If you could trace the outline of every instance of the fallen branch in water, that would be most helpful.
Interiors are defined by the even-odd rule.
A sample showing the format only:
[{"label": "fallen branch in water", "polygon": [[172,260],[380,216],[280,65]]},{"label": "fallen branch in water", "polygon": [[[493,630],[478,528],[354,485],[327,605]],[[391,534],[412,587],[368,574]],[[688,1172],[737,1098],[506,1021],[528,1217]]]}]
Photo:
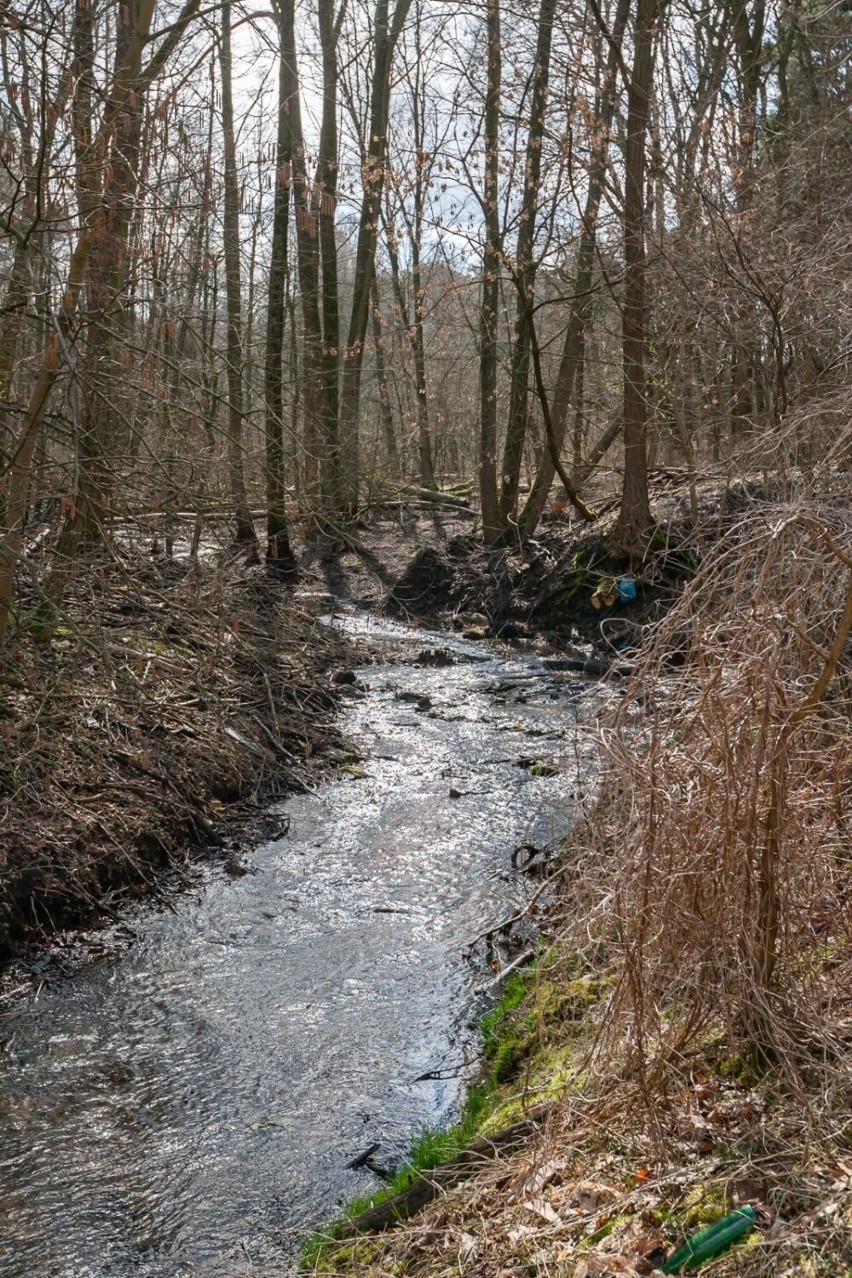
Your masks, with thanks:
[{"label": "fallen branch in water", "polygon": [[474,1175],[484,1163],[503,1155],[515,1152],[526,1144],[552,1110],[552,1103],[547,1103],[535,1108],[523,1119],[488,1137],[479,1137],[452,1159],[428,1172],[417,1173],[416,1178],[408,1188],[376,1205],[353,1219],[341,1223],[332,1230],[332,1238],[342,1241],[364,1233],[382,1232],[414,1215],[440,1194]]}]

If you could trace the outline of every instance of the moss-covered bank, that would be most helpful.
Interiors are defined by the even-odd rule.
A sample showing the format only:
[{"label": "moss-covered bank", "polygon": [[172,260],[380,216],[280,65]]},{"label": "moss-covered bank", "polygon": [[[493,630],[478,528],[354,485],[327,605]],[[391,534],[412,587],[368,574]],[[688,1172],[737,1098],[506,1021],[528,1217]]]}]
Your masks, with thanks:
[{"label": "moss-covered bank", "polygon": [[[410,1165],[378,1193],[350,1204],[344,1220],[310,1238],[302,1252],[301,1271],[322,1278],[456,1278],[546,1278],[634,1278],[653,1273],[692,1235],[747,1203],[757,1211],[757,1227],[706,1270],[719,1278],[852,1278],[852,1165],[837,1146],[797,1141],[801,1113],[783,1078],[746,1055],[720,1055],[720,1040],[712,1040],[684,1073],[680,1091],[669,1096],[656,1133],[637,1097],[632,1110],[617,1082],[615,1102],[587,1089],[587,1051],[603,1013],[613,974],[605,972],[579,972],[549,951],[531,972],[511,978],[500,1005],[483,1021],[484,1073],[457,1125],[445,1132],[425,1134],[412,1150]],[[383,1232],[335,1238],[335,1232],[348,1233],[353,1218],[423,1176],[481,1135],[496,1134],[547,1098],[553,1102],[548,1120],[521,1148],[482,1162],[474,1175],[442,1192],[419,1214]]]},{"label": "moss-covered bank", "polygon": [[483,1064],[477,1081],[469,1090],[461,1115],[450,1128],[424,1131],[412,1147],[407,1164],[374,1193],[350,1201],[342,1218],[309,1238],[303,1248],[301,1267],[304,1272],[316,1274],[358,1273],[376,1257],[378,1245],[368,1238],[343,1238],[366,1212],[400,1195],[438,1168],[451,1162],[479,1136],[498,1143],[503,1132],[514,1128],[530,1111],[541,1112],[564,1096],[578,1080],[577,1038],[587,1030],[586,1014],[598,1003],[605,984],[594,972],[572,971],[566,979],[563,963],[557,973],[555,952],[547,948],[532,967],[509,976],[500,1002],[482,1021]]}]

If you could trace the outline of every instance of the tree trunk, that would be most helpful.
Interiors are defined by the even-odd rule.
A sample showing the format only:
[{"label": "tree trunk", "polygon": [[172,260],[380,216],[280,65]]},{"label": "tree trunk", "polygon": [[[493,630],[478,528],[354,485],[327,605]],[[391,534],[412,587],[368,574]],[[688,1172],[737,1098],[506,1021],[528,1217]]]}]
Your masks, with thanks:
[{"label": "tree trunk", "polygon": [[340,412],[341,465],[341,513],[353,513],[357,506],[359,485],[359,454],[358,423],[363,356],[369,317],[369,302],[387,160],[387,140],[393,51],[413,0],[396,0],[392,20],[389,21],[388,0],[377,0],[374,21],[374,63],[371,89],[369,137],[365,162],[362,167],[362,198],[355,263],[352,307],[346,345],[344,351]]},{"label": "tree trunk", "polygon": [[228,419],[227,438],[230,487],[236,525],[236,540],[239,545],[256,546],[257,541],[249,506],[245,482],[243,429],[244,423],[241,278],[239,229],[239,198],[233,108],[230,0],[224,0],[221,7],[220,65],[222,82],[222,119],[224,146],[223,244],[225,265],[227,324],[226,350],[228,394]]},{"label": "tree trunk", "polygon": [[[93,245],[104,231],[107,211],[103,193],[105,161],[113,130],[139,73],[142,56],[155,10],[156,0],[143,0],[137,15],[136,26],[123,59],[116,69],[100,127],[89,148],[90,171],[99,175],[100,198],[82,228],[70,258],[64,294],[56,320],[55,332],[43,357],[38,377],[31,393],[19,432],[11,452],[4,526],[0,533],[0,645],[4,641],[8,623],[17,565],[22,547],[27,498],[34,454],[50,393],[61,370]],[[184,9],[186,24],[197,6],[197,1]]]},{"label": "tree trunk", "polygon": [[377,278],[374,270],[372,299],[373,311],[373,333],[379,401],[380,423],[386,451],[388,466],[392,477],[397,477],[399,472],[399,453],[393,425],[393,420],[385,359],[383,324]]},{"label": "tree trunk", "polygon": [[624,231],[625,284],[622,316],[624,471],[621,505],[616,537],[623,552],[635,559],[640,559],[646,548],[651,516],[648,492],[646,447],[647,415],[644,368],[645,348],[645,155],[653,65],[654,22],[658,14],[658,0],[637,0],[633,42],[634,60],[628,92],[627,132],[625,154]]},{"label": "tree trunk", "polygon": [[518,294],[512,362],[509,413],[504,451],[500,511],[504,522],[516,513],[521,465],[529,418],[530,329],[533,319],[536,267],[534,252],[550,62],[556,0],[541,0],[538,23],[538,33],[526,152],[524,189],[520,217],[516,258],[516,270]]},{"label": "tree trunk", "polygon": [[295,27],[295,0],[281,0],[279,13],[282,71],[285,81],[284,93],[288,108],[292,155],[292,177],[295,218],[299,288],[302,318],[302,355],[300,396],[303,413],[303,493],[307,503],[318,523],[322,524],[323,487],[328,475],[327,450],[337,448],[329,434],[337,427],[328,421],[328,402],[324,389],[323,339],[319,289],[320,244],[316,210],[307,173],[307,163],[302,121]]},{"label": "tree trunk", "polygon": [[278,111],[273,219],[267,311],[264,379],[267,513],[267,537],[266,560],[271,575],[284,579],[297,577],[297,566],[290,542],[285,502],[285,454],[283,430],[283,356],[287,291],[292,150],[285,52],[283,46],[279,52]]},{"label": "tree trunk", "polygon": [[324,404],[323,420],[324,432],[322,489],[324,509],[334,512],[341,505],[341,472],[339,420],[340,318],[336,231],[338,152],[337,116],[338,108],[337,30],[334,19],[333,0],[319,0],[319,24],[322,50],[323,104],[320,128],[319,149],[313,198],[315,214],[319,228],[323,338],[321,350],[321,363]]},{"label": "tree trunk", "polygon": [[[550,413],[556,451],[560,454],[564,443],[570,406],[591,310],[596,244],[597,221],[605,180],[615,97],[615,75],[621,60],[621,47],[632,0],[618,0],[612,32],[607,32],[608,54],[596,113],[599,127],[591,158],[579,246],[574,291]],[[550,449],[544,449],[533,485],[518,521],[521,538],[533,536],[544,509],[556,472]]]},{"label": "tree trunk", "polygon": [[485,142],[483,209],[485,241],[483,249],[479,356],[480,426],[479,457],[479,486],[484,539],[488,546],[500,540],[504,525],[500,515],[497,486],[497,376],[498,372],[497,335],[500,281],[500,212],[498,200],[499,166],[499,133],[501,86],[501,41],[499,0],[487,0],[486,11],[487,35],[487,77],[484,136]]}]

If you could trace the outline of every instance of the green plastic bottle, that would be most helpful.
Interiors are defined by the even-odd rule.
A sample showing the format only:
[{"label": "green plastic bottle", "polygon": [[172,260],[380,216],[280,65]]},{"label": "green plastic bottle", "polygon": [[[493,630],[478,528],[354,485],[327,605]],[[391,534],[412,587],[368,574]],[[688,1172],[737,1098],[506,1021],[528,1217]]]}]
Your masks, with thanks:
[{"label": "green plastic bottle", "polygon": [[661,1269],[664,1274],[676,1274],[686,1270],[696,1270],[705,1262],[718,1256],[732,1244],[751,1231],[757,1220],[754,1210],[749,1206],[743,1206],[722,1219],[698,1232],[667,1260]]}]

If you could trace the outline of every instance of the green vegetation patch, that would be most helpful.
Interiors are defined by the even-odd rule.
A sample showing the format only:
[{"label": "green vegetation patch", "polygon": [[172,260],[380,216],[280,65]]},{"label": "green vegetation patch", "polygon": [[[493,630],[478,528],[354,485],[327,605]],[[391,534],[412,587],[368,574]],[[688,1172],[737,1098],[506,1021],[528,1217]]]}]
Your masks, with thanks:
[{"label": "green vegetation patch", "polygon": [[[417,1177],[452,1159],[481,1134],[490,1134],[523,1117],[528,1091],[538,1101],[562,1091],[570,1079],[576,1077],[572,1039],[590,1009],[600,997],[601,982],[592,976],[563,976],[550,970],[553,951],[545,951],[535,966],[509,976],[500,1002],[481,1022],[485,1065],[480,1083],[470,1089],[460,1119],[449,1128],[425,1130],[413,1145],[407,1164],[374,1193],[351,1200],[340,1220],[309,1237],[303,1246],[300,1267],[303,1272],[316,1274],[359,1273],[375,1259],[380,1243],[374,1238],[338,1240],[334,1235],[345,1223],[407,1189]],[[527,1085],[519,1092],[517,1081],[523,1074]]]}]

